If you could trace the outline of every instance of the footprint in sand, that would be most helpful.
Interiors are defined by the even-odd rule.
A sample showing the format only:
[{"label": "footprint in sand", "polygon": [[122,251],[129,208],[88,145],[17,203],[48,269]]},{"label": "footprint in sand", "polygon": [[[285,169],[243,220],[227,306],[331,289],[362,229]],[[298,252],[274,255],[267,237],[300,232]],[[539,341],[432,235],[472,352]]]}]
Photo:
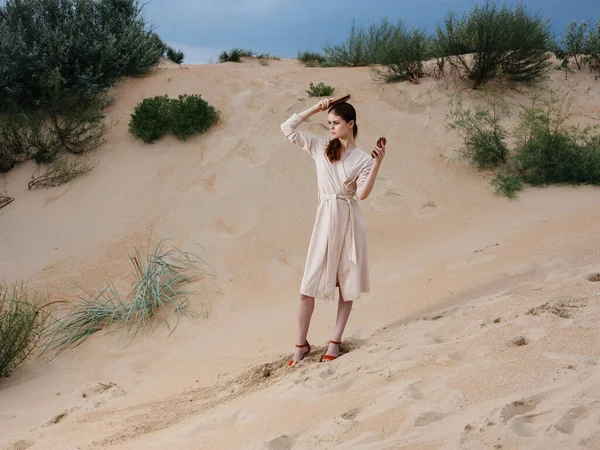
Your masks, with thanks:
[{"label": "footprint in sand", "polygon": [[290,436],[286,435],[282,435],[278,437],[269,441],[265,445],[265,449],[272,450],[288,450],[292,449],[296,442],[296,439]]},{"label": "footprint in sand", "polygon": [[504,422],[506,422],[514,417],[525,414],[531,411],[536,408],[539,403],[540,399],[536,397],[514,401],[507,405],[503,408],[500,414]]},{"label": "footprint in sand", "polygon": [[31,447],[35,444],[35,442],[30,440],[20,440],[11,444],[8,448],[10,450],[25,450]]},{"label": "footprint in sand", "polygon": [[558,431],[562,433],[568,434],[572,434],[574,430],[576,423],[588,416],[589,412],[587,408],[581,405],[570,409],[561,417],[558,422],[554,424],[554,428]]},{"label": "footprint in sand", "polygon": [[428,201],[417,207],[413,209],[411,213],[413,217],[422,220],[428,220],[436,218],[440,213],[446,211],[446,207],[442,205],[438,205],[435,201]]},{"label": "footprint in sand", "polygon": [[600,272],[594,272],[596,273],[589,274],[585,277],[588,281],[593,282],[600,282]]},{"label": "footprint in sand", "polygon": [[418,416],[415,420],[414,425],[418,427],[423,427],[439,421],[444,419],[448,414],[438,412],[434,412],[426,412]]},{"label": "footprint in sand", "polygon": [[587,305],[587,298],[579,298],[570,300],[558,301],[551,303],[547,302],[531,309],[526,312],[527,315],[534,315],[553,314],[564,319],[570,318]]},{"label": "footprint in sand", "polygon": [[410,192],[406,189],[392,188],[376,196],[371,202],[371,207],[375,210],[381,212],[393,212],[403,208],[406,204],[410,196]]}]

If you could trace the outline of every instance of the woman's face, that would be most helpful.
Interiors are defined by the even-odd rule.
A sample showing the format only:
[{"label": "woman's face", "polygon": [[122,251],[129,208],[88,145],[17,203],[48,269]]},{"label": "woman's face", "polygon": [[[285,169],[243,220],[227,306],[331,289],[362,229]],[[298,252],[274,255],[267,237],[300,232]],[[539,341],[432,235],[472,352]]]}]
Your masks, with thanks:
[{"label": "woman's face", "polygon": [[328,113],[328,124],[329,130],[333,139],[338,138],[345,139],[352,135],[354,122],[353,121],[347,122],[344,119],[333,112]]}]

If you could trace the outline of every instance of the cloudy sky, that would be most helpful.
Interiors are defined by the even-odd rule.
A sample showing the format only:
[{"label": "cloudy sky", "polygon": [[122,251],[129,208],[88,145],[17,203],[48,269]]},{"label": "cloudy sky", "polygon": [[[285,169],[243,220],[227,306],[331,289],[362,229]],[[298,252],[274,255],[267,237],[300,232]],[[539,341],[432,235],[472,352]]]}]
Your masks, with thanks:
[{"label": "cloudy sky", "polygon": [[[387,16],[394,23],[400,18],[409,26],[433,31],[450,9],[459,12],[471,9],[478,0],[262,0],[150,0],[144,8],[144,15],[157,29],[158,33],[165,42],[175,48],[183,50],[185,54],[185,62],[195,64],[216,61],[220,52],[235,47],[250,49],[262,53],[269,53],[284,57],[296,57],[298,50],[320,51],[325,42],[336,44],[345,39],[353,18],[362,26]],[[591,20],[596,21],[600,19],[600,0],[522,0],[528,10],[551,20],[553,33],[560,34],[570,20]]]}]

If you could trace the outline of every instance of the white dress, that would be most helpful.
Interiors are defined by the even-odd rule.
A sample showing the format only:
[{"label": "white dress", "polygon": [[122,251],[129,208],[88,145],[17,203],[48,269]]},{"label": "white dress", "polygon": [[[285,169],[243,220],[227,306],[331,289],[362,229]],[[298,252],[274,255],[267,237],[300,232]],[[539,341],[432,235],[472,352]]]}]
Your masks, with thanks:
[{"label": "white dress", "polygon": [[304,295],[317,298],[330,300],[335,298],[336,283],[339,283],[343,299],[347,301],[359,299],[362,293],[370,291],[367,250],[367,234],[365,222],[355,196],[357,190],[365,181],[374,163],[372,156],[356,147],[341,161],[330,162],[325,153],[329,140],[299,131],[298,128],[303,121],[298,114],[294,114],[281,125],[281,129],[288,139],[308,152],[315,162],[317,174],[319,201],[317,207],[316,218],[309,246],[300,292]]}]

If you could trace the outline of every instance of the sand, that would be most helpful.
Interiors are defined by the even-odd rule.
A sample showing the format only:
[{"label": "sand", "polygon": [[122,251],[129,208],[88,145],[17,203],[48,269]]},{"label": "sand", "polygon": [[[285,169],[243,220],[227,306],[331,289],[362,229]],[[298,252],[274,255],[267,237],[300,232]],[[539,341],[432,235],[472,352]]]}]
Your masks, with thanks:
[{"label": "sand", "polygon": [[[37,289],[65,299],[71,280],[93,288],[110,276],[120,288],[132,282],[127,255],[164,239],[206,258],[215,274],[193,284],[198,290],[190,300],[195,316],[182,319],[171,337],[161,325],[127,345],[101,333],[54,359],[43,357],[26,362],[9,378],[0,380],[0,449],[408,449],[412,450],[489,449],[600,449],[600,281],[600,191],[592,187],[527,188],[513,201],[495,195],[488,183],[491,174],[473,169],[459,158],[460,138],[443,127],[449,95],[461,90],[467,102],[476,101],[474,92],[454,80],[425,79],[418,85],[407,83],[384,85],[371,80],[368,68],[329,69],[305,68],[293,60],[273,61],[266,67],[253,60],[242,63],[182,67],[166,63],[146,76],[126,79],[113,89],[115,100],[106,113],[113,126],[108,143],[91,156],[98,162],[93,171],[62,187],[27,191],[27,181],[35,166],[26,163],[5,176],[7,192],[17,200],[0,211],[0,277],[8,281],[27,280]],[[299,285],[316,204],[316,180],[311,159],[287,142],[278,127],[283,120],[315,102],[304,93],[310,81],[331,83],[339,94],[350,92],[358,111],[359,145],[367,149],[382,135],[387,137],[389,150],[372,195],[360,204],[368,226],[372,292],[356,303],[344,338],[344,356],[331,363],[318,363],[335,321],[335,303],[318,302],[308,338],[316,350],[292,371],[285,367],[293,349]],[[197,93],[221,110],[223,121],[205,134],[181,143],[171,136],[146,146],[126,130],[131,111],[144,97]],[[522,104],[532,92],[572,92],[575,122],[595,124],[600,116],[600,83],[583,71],[564,80],[564,72],[554,71],[542,88],[526,88],[504,94],[512,105]],[[312,118],[306,129],[324,134],[324,116]]]}]

